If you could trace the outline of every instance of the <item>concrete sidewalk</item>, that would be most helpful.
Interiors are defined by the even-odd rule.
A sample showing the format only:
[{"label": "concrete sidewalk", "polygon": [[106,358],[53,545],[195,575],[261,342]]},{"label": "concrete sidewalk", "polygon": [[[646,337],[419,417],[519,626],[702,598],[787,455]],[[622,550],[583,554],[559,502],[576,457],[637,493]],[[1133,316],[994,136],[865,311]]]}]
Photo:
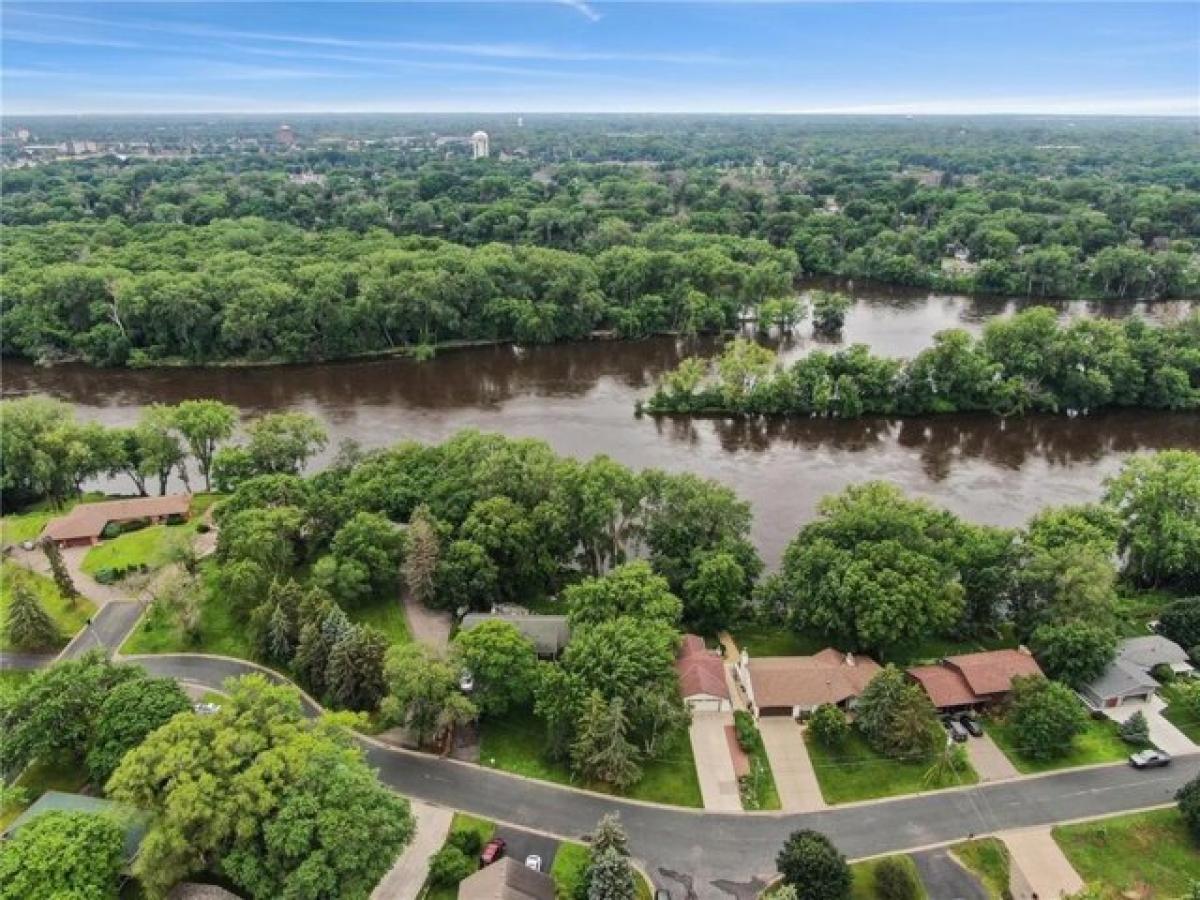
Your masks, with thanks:
[{"label": "concrete sidewalk", "polygon": [[428,874],[430,858],[442,847],[448,834],[454,811],[415,800],[410,800],[416,823],[416,832],[412,841],[371,894],[371,900],[416,900]]},{"label": "concrete sidewalk", "polygon": [[770,716],[760,718],[758,725],[770,763],[783,812],[810,812],[825,809],[826,805],[807,750],[801,726],[789,716]]},{"label": "concrete sidewalk", "polygon": [[1054,839],[1050,828],[1034,828],[998,834],[1010,851],[1010,891],[1014,900],[1048,900],[1077,893],[1086,886]]}]

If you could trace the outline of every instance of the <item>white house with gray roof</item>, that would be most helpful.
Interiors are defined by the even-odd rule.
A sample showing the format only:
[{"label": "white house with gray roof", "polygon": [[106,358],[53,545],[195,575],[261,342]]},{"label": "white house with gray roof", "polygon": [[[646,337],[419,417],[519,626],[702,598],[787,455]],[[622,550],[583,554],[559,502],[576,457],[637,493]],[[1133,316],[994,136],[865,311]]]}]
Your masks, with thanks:
[{"label": "white house with gray roof", "polygon": [[1133,702],[1146,702],[1154,695],[1160,683],[1150,675],[1151,670],[1160,665],[1167,665],[1178,675],[1192,675],[1194,671],[1185,651],[1175,643],[1160,635],[1152,635],[1127,639],[1119,643],[1116,658],[1101,675],[1081,689],[1080,693],[1088,704],[1094,708],[1114,707]]}]

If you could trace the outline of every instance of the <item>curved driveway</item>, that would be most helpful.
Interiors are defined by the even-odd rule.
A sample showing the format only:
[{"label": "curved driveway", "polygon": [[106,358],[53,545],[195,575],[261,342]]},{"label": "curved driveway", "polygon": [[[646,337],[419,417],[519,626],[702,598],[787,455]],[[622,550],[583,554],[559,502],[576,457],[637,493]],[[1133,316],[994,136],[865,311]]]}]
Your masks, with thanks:
[{"label": "curved driveway", "polygon": [[[850,858],[910,849],[1008,829],[1048,824],[1171,803],[1174,792],[1200,769],[1200,756],[1181,757],[1171,768],[1142,773],[1122,765],[1086,769],[800,814],[725,814],[643,804],[530,780],[469,764],[396,749],[364,739],[365,752],[385,783],[404,795],[565,837],[577,837],[590,831],[602,813],[618,811],[650,874],[676,897],[750,897],[755,886],[774,875],[774,856],[789,831],[805,826],[827,833]],[[228,677],[266,670],[238,660],[186,655],[128,657],[155,673],[216,688]],[[277,683],[286,681],[280,675],[268,673]],[[317,707],[306,699],[309,712]]]}]

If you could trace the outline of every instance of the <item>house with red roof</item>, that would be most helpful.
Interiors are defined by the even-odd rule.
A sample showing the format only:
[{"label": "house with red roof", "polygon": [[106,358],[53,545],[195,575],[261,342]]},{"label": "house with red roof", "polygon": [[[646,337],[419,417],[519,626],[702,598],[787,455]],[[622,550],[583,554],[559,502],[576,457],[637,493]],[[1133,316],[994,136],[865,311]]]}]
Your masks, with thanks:
[{"label": "house with red roof", "polygon": [[1018,677],[1043,674],[1030,652],[1023,649],[1003,649],[947,657],[932,665],[918,666],[907,669],[907,675],[922,687],[936,708],[942,712],[954,712],[999,704],[1007,700],[1011,693],[1013,680]]},{"label": "house with red roof", "polygon": [[691,710],[701,712],[710,711],[714,712],[727,711],[732,708],[731,696],[725,674],[724,660],[716,651],[707,649],[702,637],[688,633],[684,638],[675,664],[682,698]]}]

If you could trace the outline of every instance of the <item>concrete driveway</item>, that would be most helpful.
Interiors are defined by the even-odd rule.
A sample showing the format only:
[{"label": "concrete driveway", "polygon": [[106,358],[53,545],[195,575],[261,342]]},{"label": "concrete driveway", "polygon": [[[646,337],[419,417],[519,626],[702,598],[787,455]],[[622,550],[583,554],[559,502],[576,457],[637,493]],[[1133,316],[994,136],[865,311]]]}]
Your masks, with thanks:
[{"label": "concrete driveway", "polygon": [[417,900],[428,874],[430,858],[442,847],[449,830],[454,811],[415,800],[410,800],[416,824],[416,832],[411,843],[406,847],[393,866],[372,892],[370,900]]},{"label": "concrete driveway", "polygon": [[725,728],[733,723],[732,715],[727,712],[694,712],[689,730],[697,772],[705,809],[738,812],[742,809],[737,779],[729,749]]},{"label": "concrete driveway", "polygon": [[556,838],[508,825],[499,824],[494,835],[506,841],[505,855],[523,864],[529,855],[539,855],[542,861],[541,871],[548,874],[552,865],[560,843]]},{"label": "concrete driveway", "polygon": [[1195,752],[1200,749],[1194,742],[1161,714],[1168,704],[1155,694],[1148,702],[1122,704],[1121,706],[1103,709],[1104,714],[1117,723],[1123,723],[1139,711],[1145,716],[1149,729],[1150,740],[1155,746],[1171,755],[1181,755]]},{"label": "concrete driveway", "polygon": [[825,809],[827,805],[824,800],[804,741],[803,728],[789,716],[761,717],[758,723],[784,812],[809,812]]},{"label": "concrete driveway", "polygon": [[970,737],[965,745],[968,757],[982,782],[997,781],[1020,776],[1017,769],[986,732],[981,738]]},{"label": "concrete driveway", "polygon": [[1046,900],[1075,894],[1084,889],[1084,883],[1053,838],[1050,828],[1034,828],[999,834],[1010,853],[1010,892],[1015,900]]}]

